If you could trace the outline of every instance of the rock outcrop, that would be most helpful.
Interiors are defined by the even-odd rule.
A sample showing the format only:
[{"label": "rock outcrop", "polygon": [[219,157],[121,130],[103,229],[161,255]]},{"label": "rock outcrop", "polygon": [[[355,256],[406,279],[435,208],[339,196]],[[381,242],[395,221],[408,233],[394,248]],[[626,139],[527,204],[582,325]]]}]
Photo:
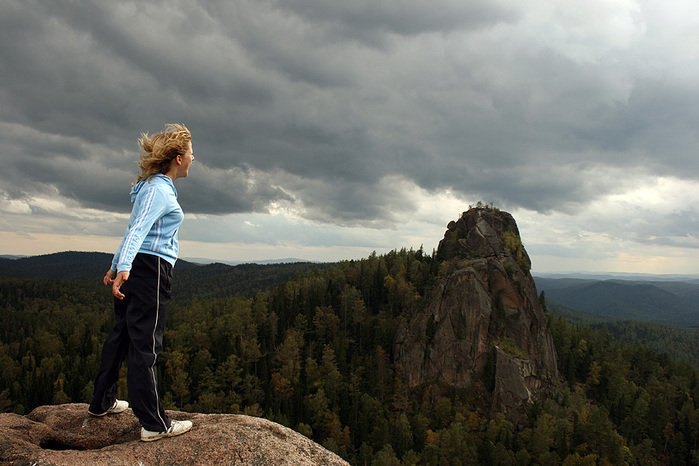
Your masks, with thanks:
[{"label": "rock outcrop", "polygon": [[530,273],[531,261],[522,245],[515,219],[508,213],[490,208],[471,208],[457,221],[451,221],[438,249],[437,257],[443,261],[440,277],[425,303],[424,309],[400,324],[396,340],[396,362],[402,365],[409,387],[448,386],[472,391],[490,404],[492,413],[502,412],[512,421],[520,422],[533,402],[547,395],[557,377],[557,353]]},{"label": "rock outcrop", "polygon": [[140,425],[130,409],[123,413],[96,418],[88,415],[86,403],[37,407],[28,415],[0,414],[0,464],[73,465],[79,464],[100,465],[187,465],[216,464],[241,465],[349,465],[346,461],[293,430],[261,418],[230,414],[198,414],[169,411],[171,418],[193,420],[194,428],[182,436],[151,442],[140,442]]}]

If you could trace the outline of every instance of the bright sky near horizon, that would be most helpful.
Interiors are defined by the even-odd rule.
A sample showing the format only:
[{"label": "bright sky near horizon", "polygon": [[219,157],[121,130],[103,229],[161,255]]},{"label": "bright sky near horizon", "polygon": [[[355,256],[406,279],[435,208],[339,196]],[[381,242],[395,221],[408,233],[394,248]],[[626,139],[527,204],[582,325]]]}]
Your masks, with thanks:
[{"label": "bright sky near horizon", "polygon": [[435,249],[449,222],[480,200],[513,214],[536,272],[635,272],[659,274],[699,274],[699,131],[699,4],[691,0],[592,0],[584,3],[555,0],[432,0],[270,0],[80,1],[4,0],[0,4],[0,254],[32,255],[71,250],[114,252],[128,219],[130,182],[136,177],[139,133],[158,131],[168,122],[183,122],[192,130],[195,159],[188,178],[176,182],[186,219],[180,231],[180,257],[230,261],[294,258],[317,261],[359,259],[401,247]]}]

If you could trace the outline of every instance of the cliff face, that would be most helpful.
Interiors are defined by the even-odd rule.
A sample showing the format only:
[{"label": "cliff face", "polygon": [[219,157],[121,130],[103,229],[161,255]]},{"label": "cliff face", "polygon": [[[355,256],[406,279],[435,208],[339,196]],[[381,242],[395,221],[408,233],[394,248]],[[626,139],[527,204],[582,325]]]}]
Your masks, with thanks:
[{"label": "cliff face", "polygon": [[212,464],[242,465],[267,464],[292,465],[349,465],[346,461],[297,432],[262,418],[230,414],[199,414],[167,411],[173,419],[191,419],[194,425],[191,431],[183,435],[154,442],[140,442],[140,424],[129,408],[125,413],[97,418],[88,415],[86,403],[38,407],[26,417],[8,413],[0,415],[0,464],[74,465],[78,464],[101,465],[189,465]]},{"label": "cliff face", "polygon": [[558,374],[556,350],[530,272],[531,262],[521,242],[515,219],[508,213],[492,209],[473,208],[463,214],[459,221],[451,221],[438,249],[438,257],[445,262],[437,284],[428,297],[423,311],[402,322],[396,337],[396,359],[404,370],[410,387],[440,385],[473,390],[490,403],[492,412],[501,412],[518,423],[532,402],[546,396]]}]

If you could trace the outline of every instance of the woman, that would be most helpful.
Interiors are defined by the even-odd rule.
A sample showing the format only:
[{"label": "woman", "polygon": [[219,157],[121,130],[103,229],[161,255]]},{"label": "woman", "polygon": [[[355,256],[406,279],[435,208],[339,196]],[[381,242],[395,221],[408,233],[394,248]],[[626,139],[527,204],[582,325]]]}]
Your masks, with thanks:
[{"label": "woman", "polygon": [[100,368],[96,376],[94,394],[88,412],[95,416],[119,413],[127,409],[130,404],[115,398],[119,369],[128,351],[129,365],[127,384],[133,411],[142,425],[141,440],[152,441],[185,433],[191,429],[193,422],[172,420],[166,415],[158,394],[156,361],[161,351],[167,306],[171,297],[172,270],[178,255],[178,229],[185,215],[178,203],[174,180],[188,176],[189,168],[194,158],[189,130],[182,124],[168,124],[162,132],[150,136],[144,132],[139,140],[141,151],[139,166],[140,172],[131,189],[132,212],[125,235],[103,280],[106,287],[111,285],[115,300],[115,325],[108,336],[103,348]]}]

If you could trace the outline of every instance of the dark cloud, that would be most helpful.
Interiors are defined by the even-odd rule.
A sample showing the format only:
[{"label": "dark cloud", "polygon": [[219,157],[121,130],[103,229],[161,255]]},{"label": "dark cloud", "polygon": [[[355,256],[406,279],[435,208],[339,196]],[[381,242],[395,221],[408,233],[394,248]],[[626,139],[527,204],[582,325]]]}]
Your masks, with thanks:
[{"label": "dark cloud", "polygon": [[[224,170],[213,170],[206,167],[197,166],[195,161],[195,165],[191,167],[186,189],[180,189],[178,194],[180,202],[184,210],[189,213],[220,214],[247,212],[267,212],[268,204],[272,201],[280,202],[292,200],[290,196],[280,188],[273,185],[271,177],[264,173],[251,170],[245,166],[239,168]],[[178,181],[177,186],[182,186]]]},{"label": "dark cloud", "polygon": [[471,1],[467,2],[449,1],[424,2],[419,0],[409,0],[397,5],[390,0],[360,0],[352,2],[330,2],[319,0],[279,0],[274,2],[278,8],[291,11],[317,26],[324,27],[329,40],[348,39],[376,44],[385,43],[387,34],[394,34],[402,36],[413,36],[426,33],[448,33],[452,31],[493,25],[501,21],[510,20],[516,17],[511,4],[508,8],[505,2],[493,1]]},{"label": "dark cloud", "polygon": [[529,24],[523,6],[515,2],[407,1],[398,8],[391,0],[353,2],[299,0],[223,2],[219,1],[131,2],[10,0],[0,3],[0,122],[5,170],[0,175],[5,197],[18,199],[52,191],[83,206],[118,212],[128,210],[128,186],[135,175],[139,132],[157,132],[165,122],[185,122],[193,132],[197,160],[180,198],[187,212],[209,214],[264,212],[280,204],[315,222],[345,225],[386,226],[398,222],[417,207],[408,191],[412,183],[429,192],[451,190],[458,195],[544,212],[571,211],[624,185],[618,177],[624,170],[688,178],[697,176],[696,146],[697,92],[694,81],[639,72],[632,34],[614,28],[598,33],[599,24],[576,24],[575,35],[551,24]]}]

